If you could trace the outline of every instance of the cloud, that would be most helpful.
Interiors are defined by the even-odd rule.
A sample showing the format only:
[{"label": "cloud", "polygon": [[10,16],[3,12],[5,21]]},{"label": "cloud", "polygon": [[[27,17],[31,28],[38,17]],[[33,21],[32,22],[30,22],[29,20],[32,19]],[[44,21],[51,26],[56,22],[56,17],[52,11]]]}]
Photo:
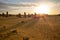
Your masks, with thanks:
[{"label": "cloud", "polygon": [[54,3],[54,4],[51,8],[50,13],[53,14],[59,14],[60,12],[60,3]]},{"label": "cloud", "polygon": [[2,2],[0,2],[0,10],[16,10],[20,8],[21,7],[32,7],[37,5],[34,3],[23,3],[15,4],[7,3],[9,4]]},{"label": "cloud", "polygon": [[60,3],[60,0],[49,0],[49,1],[58,3],[59,1]]},{"label": "cloud", "polygon": [[[0,11],[3,10],[1,11],[6,10],[16,10],[21,9],[22,10],[24,8],[29,7],[36,7],[38,4],[44,2],[42,3],[46,2],[46,3],[51,5],[53,7],[51,8],[57,11],[59,11],[60,9],[60,0],[0,0]],[[21,8],[22,6],[23,8]]]},{"label": "cloud", "polygon": [[0,10],[4,9],[8,9],[9,8],[5,3],[1,2],[0,3]]}]

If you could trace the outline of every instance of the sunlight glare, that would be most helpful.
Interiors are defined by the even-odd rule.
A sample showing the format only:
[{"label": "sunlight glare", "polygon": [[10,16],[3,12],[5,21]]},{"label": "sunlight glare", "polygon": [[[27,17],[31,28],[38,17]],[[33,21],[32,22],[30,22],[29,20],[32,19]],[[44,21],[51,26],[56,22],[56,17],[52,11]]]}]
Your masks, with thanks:
[{"label": "sunlight glare", "polygon": [[36,7],[35,12],[37,13],[44,14],[48,14],[49,10],[49,6],[44,4],[39,5],[41,6]]}]

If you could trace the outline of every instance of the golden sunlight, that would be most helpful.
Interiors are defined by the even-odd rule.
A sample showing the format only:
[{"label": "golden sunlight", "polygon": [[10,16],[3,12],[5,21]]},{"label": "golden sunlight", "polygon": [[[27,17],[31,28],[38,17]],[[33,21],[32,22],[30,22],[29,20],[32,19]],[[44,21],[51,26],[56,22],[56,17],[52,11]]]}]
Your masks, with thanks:
[{"label": "golden sunlight", "polygon": [[48,14],[49,12],[49,6],[44,4],[39,5],[37,8],[36,6],[35,12],[37,13],[44,14]]}]

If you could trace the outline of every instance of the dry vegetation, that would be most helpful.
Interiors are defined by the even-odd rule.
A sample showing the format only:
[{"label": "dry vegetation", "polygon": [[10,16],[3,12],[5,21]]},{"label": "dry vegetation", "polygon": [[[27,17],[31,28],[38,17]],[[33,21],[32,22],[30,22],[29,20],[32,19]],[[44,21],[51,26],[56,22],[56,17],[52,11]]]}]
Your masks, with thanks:
[{"label": "dry vegetation", "polygon": [[[20,18],[13,16],[15,17],[6,17],[8,18],[4,17],[0,17],[0,40],[23,40],[25,39],[23,38],[28,38],[24,40],[28,40],[28,39],[31,40],[60,40],[60,16],[46,16],[38,18]],[[1,36],[2,35],[4,36]]]}]

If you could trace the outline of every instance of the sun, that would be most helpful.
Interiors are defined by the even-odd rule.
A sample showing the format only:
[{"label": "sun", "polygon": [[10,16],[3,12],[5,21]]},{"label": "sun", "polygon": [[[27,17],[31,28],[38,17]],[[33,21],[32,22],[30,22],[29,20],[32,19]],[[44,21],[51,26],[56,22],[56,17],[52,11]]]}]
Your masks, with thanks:
[{"label": "sun", "polygon": [[45,4],[43,4],[39,5],[37,8],[36,6],[35,12],[37,13],[44,14],[48,14],[49,10],[49,6]]}]

